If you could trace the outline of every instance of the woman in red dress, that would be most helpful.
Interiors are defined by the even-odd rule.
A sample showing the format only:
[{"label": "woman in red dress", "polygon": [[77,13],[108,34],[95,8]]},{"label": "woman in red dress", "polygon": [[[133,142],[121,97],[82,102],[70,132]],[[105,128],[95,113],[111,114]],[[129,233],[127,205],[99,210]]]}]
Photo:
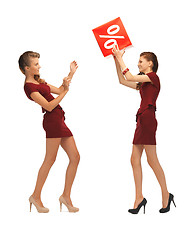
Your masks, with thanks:
[{"label": "woman in red dress", "polygon": [[141,158],[144,148],[146,153],[148,163],[154,172],[159,183],[161,188],[162,194],[162,208],[160,209],[160,213],[164,213],[169,211],[172,200],[174,204],[174,196],[168,192],[166,182],[165,176],[162,168],[158,160],[156,150],[156,137],[157,121],[155,116],[156,106],[156,102],[160,89],[160,83],[159,78],[156,73],[158,68],[158,63],[157,58],[155,54],[150,52],[145,52],[141,54],[138,65],[140,74],[136,75],[132,75],[129,71],[124,62],[122,58],[125,50],[120,51],[116,44],[113,48],[113,52],[118,76],[120,83],[126,86],[140,91],[141,99],[141,104],[136,116],[137,125],[136,128],[133,141],[133,146],[132,150],[131,161],[135,183],[136,192],[136,196],[133,210],[129,208],[129,212],[133,214],[137,214],[142,206],[144,207],[144,213],[147,200],[143,197],[142,188],[142,177]]},{"label": "woman in red dress", "polygon": [[[71,192],[71,188],[75,177],[80,158],[80,156],[76,146],[74,138],[71,132],[64,122],[65,119],[64,112],[59,104],[69,90],[69,85],[73,76],[77,68],[77,64],[74,60],[70,65],[70,72],[68,76],[64,78],[63,83],[59,88],[46,83],[44,80],[40,79],[39,70],[40,69],[39,60],[40,55],[35,52],[29,51],[22,54],[19,59],[19,65],[21,72],[25,75],[25,79],[24,90],[26,94],[29,99],[34,101],[41,106],[44,114],[43,121],[43,127],[46,133],[46,152],[44,161],[39,171],[36,184],[35,189],[33,193],[29,198],[30,206],[30,212],[33,203],[38,212],[49,212],[49,209],[43,206],[41,199],[41,192],[49,172],[54,162],[55,162],[59,146],[60,145],[64,150],[67,154],[69,158],[69,164],[66,172],[65,185],[63,193],[59,198],[60,206],[60,210],[62,210],[62,204],[65,204],[70,212],[76,212],[80,210],[73,206],[70,196]],[[54,98],[50,93],[58,94],[58,97]]]}]

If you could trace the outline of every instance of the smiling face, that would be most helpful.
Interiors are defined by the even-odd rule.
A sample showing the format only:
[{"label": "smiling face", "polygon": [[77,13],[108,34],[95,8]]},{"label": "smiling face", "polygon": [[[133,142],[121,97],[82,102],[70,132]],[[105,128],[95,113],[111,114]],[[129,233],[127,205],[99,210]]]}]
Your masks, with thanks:
[{"label": "smiling face", "polygon": [[26,74],[31,76],[38,75],[39,75],[39,71],[41,67],[39,64],[39,58],[36,58],[30,57],[30,66],[26,66],[25,68],[25,72]]},{"label": "smiling face", "polygon": [[145,74],[152,71],[153,64],[152,61],[148,61],[144,56],[141,56],[139,60],[138,65],[139,71],[145,73]]}]

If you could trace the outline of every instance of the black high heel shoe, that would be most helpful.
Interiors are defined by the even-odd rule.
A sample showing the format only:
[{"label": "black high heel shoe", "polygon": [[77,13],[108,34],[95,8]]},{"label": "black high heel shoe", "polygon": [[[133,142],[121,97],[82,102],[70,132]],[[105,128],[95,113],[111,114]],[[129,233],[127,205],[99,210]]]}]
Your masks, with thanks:
[{"label": "black high heel shoe", "polygon": [[170,205],[172,201],[174,205],[176,208],[176,205],[174,201],[174,194],[173,196],[170,192],[169,195],[169,197],[168,204],[166,208],[162,208],[158,211],[161,213],[166,213],[170,211]]},{"label": "black high heel shoe", "polygon": [[144,206],[144,215],[145,213],[145,207],[147,203],[147,200],[144,198],[141,203],[140,203],[136,209],[130,209],[127,211],[133,214],[138,214],[139,211],[142,206]]}]

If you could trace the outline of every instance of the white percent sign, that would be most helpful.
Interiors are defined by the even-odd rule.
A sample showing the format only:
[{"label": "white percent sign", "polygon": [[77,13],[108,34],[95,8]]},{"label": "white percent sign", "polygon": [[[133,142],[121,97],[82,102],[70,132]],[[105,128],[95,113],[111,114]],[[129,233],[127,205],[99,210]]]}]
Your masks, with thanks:
[{"label": "white percent sign", "polygon": [[113,45],[118,43],[117,42],[115,39],[115,38],[118,39],[122,39],[126,37],[122,36],[114,36],[115,33],[116,35],[117,31],[118,33],[120,29],[119,25],[112,25],[107,29],[107,33],[110,35],[99,35],[100,38],[112,38],[108,40],[107,40],[104,45],[104,46],[106,49],[110,49],[113,48]]}]

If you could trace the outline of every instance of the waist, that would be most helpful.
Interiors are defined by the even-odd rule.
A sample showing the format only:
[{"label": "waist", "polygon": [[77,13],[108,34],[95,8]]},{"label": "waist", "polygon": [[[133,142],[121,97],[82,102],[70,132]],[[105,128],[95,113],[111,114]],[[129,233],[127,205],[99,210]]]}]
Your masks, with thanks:
[{"label": "waist", "polygon": [[65,119],[65,113],[61,107],[59,108],[54,108],[51,112],[47,111],[44,113],[43,118],[44,120],[50,122],[48,121],[52,122],[59,121],[62,119],[66,120]]},{"label": "waist", "polygon": [[136,117],[136,123],[140,114],[141,115],[144,111],[146,111],[148,109],[149,109],[155,112],[156,110],[156,106],[150,104],[147,106],[142,108],[140,107],[137,112]]},{"label": "waist", "polygon": [[58,105],[50,112],[48,111],[42,107],[42,112],[45,113],[50,113],[56,109],[58,109],[63,110],[61,106],[59,105]]},{"label": "waist", "polygon": [[145,106],[142,106],[138,109],[137,114],[138,116],[138,114],[142,114],[146,109],[150,109],[156,111],[156,106],[151,104],[149,104]]}]

